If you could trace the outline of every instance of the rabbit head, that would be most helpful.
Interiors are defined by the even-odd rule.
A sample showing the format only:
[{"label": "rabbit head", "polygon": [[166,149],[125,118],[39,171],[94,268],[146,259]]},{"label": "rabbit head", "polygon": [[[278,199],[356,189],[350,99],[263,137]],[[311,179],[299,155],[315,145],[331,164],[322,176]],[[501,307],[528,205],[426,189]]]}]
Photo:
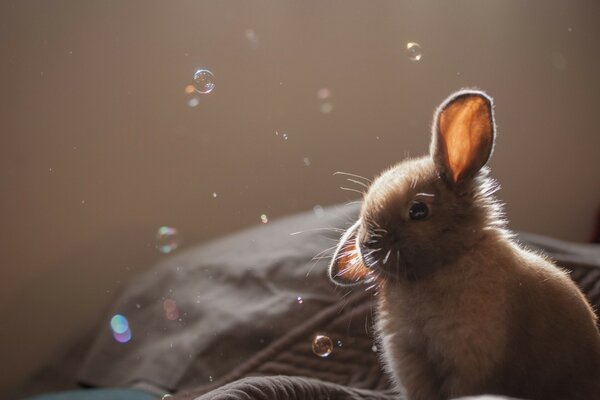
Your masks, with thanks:
[{"label": "rabbit head", "polygon": [[472,247],[490,227],[503,225],[500,207],[492,195],[498,187],[488,176],[487,162],[493,150],[495,138],[495,128],[492,99],[483,92],[475,90],[464,90],[453,94],[439,106],[434,116],[430,154],[421,158],[405,160],[382,173],[372,184],[365,195],[359,218],[343,235],[330,264],[329,275],[334,282],[341,285],[352,285],[372,276],[379,276],[385,279],[415,280],[420,279],[443,267]]}]

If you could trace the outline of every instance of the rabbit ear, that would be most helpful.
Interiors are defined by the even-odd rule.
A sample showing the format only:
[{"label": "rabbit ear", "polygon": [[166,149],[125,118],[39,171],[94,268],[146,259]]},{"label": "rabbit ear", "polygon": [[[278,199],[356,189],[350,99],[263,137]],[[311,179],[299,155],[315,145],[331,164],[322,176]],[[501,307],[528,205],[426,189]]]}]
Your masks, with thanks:
[{"label": "rabbit ear", "polygon": [[358,229],[360,225],[360,219],[343,234],[332,258],[329,268],[329,277],[335,283],[342,286],[353,286],[362,282],[368,274],[368,270],[363,263],[359,248],[356,244],[356,237]]},{"label": "rabbit ear", "polygon": [[455,93],[442,103],[435,114],[431,147],[430,151],[435,163],[445,175],[455,183],[473,176],[486,164],[492,152],[495,138],[495,128],[492,99],[483,92],[474,90],[466,90]]}]

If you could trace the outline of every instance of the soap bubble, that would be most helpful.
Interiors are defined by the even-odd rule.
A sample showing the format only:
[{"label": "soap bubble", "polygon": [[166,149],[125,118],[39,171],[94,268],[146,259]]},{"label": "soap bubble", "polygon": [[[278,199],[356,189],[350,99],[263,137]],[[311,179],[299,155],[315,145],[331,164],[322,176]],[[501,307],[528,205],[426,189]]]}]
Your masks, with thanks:
[{"label": "soap bubble", "polygon": [[111,318],[110,325],[114,333],[121,334],[125,332],[129,329],[127,318],[120,314],[116,314]]},{"label": "soap bubble", "polygon": [[323,335],[316,335],[313,340],[312,347],[313,353],[318,356],[323,358],[329,356],[333,350],[333,343],[331,339],[327,336]]},{"label": "soap bubble", "polygon": [[331,95],[331,90],[327,88],[320,88],[317,93],[317,97],[321,100],[323,100],[328,99]]},{"label": "soap bubble", "polygon": [[120,343],[126,343],[130,341],[132,337],[131,331],[129,330],[126,331],[122,333],[119,333],[113,332],[113,336],[116,341]]},{"label": "soap bubble", "polygon": [[268,218],[266,214],[262,214],[260,217],[262,223],[264,224],[268,223]]},{"label": "soap bubble", "polygon": [[211,71],[203,69],[198,69],[194,74],[193,78],[193,82],[195,89],[198,93],[205,94],[211,93],[215,86],[213,73]]},{"label": "soap bubble", "polygon": [[110,321],[110,325],[113,332],[113,336],[117,342],[121,343],[125,343],[131,340],[132,335],[129,326],[127,319],[123,315],[119,314],[115,314]]},{"label": "soap bubble", "polygon": [[163,226],[158,229],[156,236],[156,246],[159,251],[165,254],[167,254],[175,250],[179,246],[180,238],[178,231],[172,227]]},{"label": "soap bubble", "polygon": [[217,196],[218,196],[216,192],[213,192],[212,195],[213,198],[217,198]]},{"label": "soap bubble", "polygon": [[406,45],[406,53],[407,53],[410,60],[414,62],[420,61],[422,58],[422,52],[421,47],[418,43],[412,42],[408,42]]},{"label": "soap bubble", "polygon": [[193,108],[199,105],[200,101],[198,97],[194,96],[191,96],[187,101],[187,103],[188,107]]}]

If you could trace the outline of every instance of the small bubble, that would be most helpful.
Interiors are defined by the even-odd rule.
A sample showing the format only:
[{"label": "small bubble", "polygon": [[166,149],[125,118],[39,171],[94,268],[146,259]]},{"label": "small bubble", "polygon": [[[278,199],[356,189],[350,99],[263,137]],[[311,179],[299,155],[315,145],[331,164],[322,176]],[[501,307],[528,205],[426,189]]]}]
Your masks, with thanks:
[{"label": "small bubble", "polygon": [[191,85],[185,85],[184,92],[187,94],[192,94],[196,92],[194,85],[189,84]]},{"label": "small bubble", "polygon": [[213,382],[213,377],[211,376],[209,376],[209,381],[212,382]]},{"label": "small bubble", "polygon": [[171,227],[163,226],[158,229],[156,236],[156,246],[159,251],[164,254],[167,254],[175,250],[179,245],[180,241],[180,237],[177,229]]},{"label": "small bubble", "polygon": [[52,173],[53,171],[53,169],[51,168],[49,168],[49,172]]},{"label": "small bubble", "polygon": [[297,302],[300,304],[304,303],[303,302],[303,301],[302,297],[298,296],[297,298]]},{"label": "small bubble", "polygon": [[309,166],[311,165],[311,161],[308,157],[304,157],[303,160],[304,165],[308,167]]},{"label": "small bubble", "polygon": [[324,100],[329,98],[330,96],[331,98],[331,90],[327,88],[322,88],[317,91],[317,96],[320,100]]},{"label": "small bubble", "polygon": [[213,192],[212,195],[213,198],[217,198],[217,196],[218,196],[216,192]]},{"label": "small bubble", "polygon": [[285,133],[283,133],[282,136],[284,140],[288,140],[288,135]]},{"label": "small bubble", "polygon": [[255,49],[259,47],[260,43],[258,37],[256,33],[253,29],[247,29],[245,32],[245,36],[246,40],[250,43],[251,47]]},{"label": "small bubble", "polygon": [[136,308],[139,309],[141,308],[141,306],[138,302],[138,304],[136,304]]},{"label": "small bubble", "polygon": [[315,205],[313,208],[313,211],[317,217],[321,217],[324,215],[324,211],[323,207],[319,205]]},{"label": "small bubble", "polygon": [[422,51],[421,47],[418,43],[414,42],[408,42],[406,45],[406,53],[407,53],[410,60],[414,62],[419,61],[422,59]]},{"label": "small bubble", "polygon": [[321,104],[320,109],[321,113],[326,114],[330,113],[333,109],[333,104],[329,102],[323,102],[325,103]]},{"label": "small bubble", "polygon": [[342,344],[341,340],[337,340],[337,342],[336,342],[338,347],[342,347],[343,344]]},{"label": "small bubble", "polygon": [[193,79],[193,83],[195,90],[199,93],[203,94],[207,94],[212,92],[215,86],[213,73],[211,71],[204,69],[198,69],[194,74]]},{"label": "small bubble", "polygon": [[187,103],[188,107],[193,108],[198,106],[200,102],[199,98],[195,96],[193,96],[187,100]]},{"label": "small bubble", "polygon": [[176,310],[176,302],[174,299],[168,298],[164,300],[163,304],[163,308],[165,311],[169,311]]},{"label": "small bubble", "polygon": [[323,358],[329,356],[333,350],[333,343],[331,339],[327,336],[323,335],[316,335],[313,340],[312,347],[313,353],[318,356]]},{"label": "small bubble", "polygon": [[81,204],[85,204],[85,200],[83,200],[82,199]]},{"label": "small bubble", "polygon": [[126,343],[130,341],[132,337],[131,331],[129,330],[126,331],[122,333],[119,333],[113,332],[113,336],[116,341],[120,343]]},{"label": "small bubble", "polygon": [[373,352],[377,352],[378,350],[377,346],[375,345],[373,345],[371,349]]},{"label": "small bubble", "polygon": [[268,218],[266,214],[262,214],[260,217],[262,223],[264,224],[268,223]]},{"label": "small bubble", "polygon": [[110,325],[112,329],[115,333],[121,334],[129,330],[129,326],[126,317],[120,314],[116,314],[111,318]]}]

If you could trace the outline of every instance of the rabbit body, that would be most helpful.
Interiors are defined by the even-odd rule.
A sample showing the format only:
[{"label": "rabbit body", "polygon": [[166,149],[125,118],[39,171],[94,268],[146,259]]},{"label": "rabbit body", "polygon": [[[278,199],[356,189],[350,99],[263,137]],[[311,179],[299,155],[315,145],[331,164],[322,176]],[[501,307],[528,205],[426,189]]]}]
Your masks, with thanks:
[{"label": "rabbit body", "polygon": [[359,219],[342,237],[330,266],[330,278],[340,285],[352,285],[365,279],[378,281],[379,300],[376,330],[383,349],[382,358],[387,370],[407,400],[442,400],[478,394],[496,394],[535,400],[600,399],[600,339],[593,310],[567,274],[541,255],[521,247],[506,228],[501,207],[493,195],[498,186],[488,176],[487,162],[494,146],[495,128],[491,98],[479,91],[461,91],[448,98],[435,113],[430,156],[402,162],[382,174],[373,182],[365,196]]}]

